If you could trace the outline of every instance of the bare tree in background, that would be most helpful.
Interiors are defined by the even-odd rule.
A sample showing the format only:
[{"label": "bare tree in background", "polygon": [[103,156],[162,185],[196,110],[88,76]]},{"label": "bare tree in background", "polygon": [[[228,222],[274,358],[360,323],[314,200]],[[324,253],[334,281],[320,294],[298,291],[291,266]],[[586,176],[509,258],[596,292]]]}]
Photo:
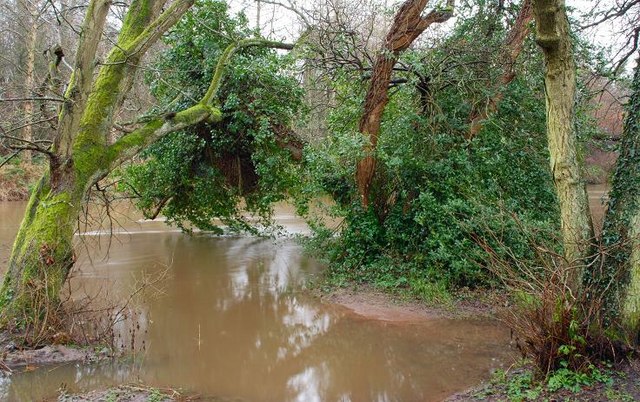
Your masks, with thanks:
[{"label": "bare tree in background", "polygon": [[592,3],[591,8],[584,17],[588,22],[579,27],[589,33],[596,27],[604,28],[603,29],[613,41],[611,45],[612,49],[612,62],[615,74],[621,71],[625,68],[628,61],[632,59],[640,47],[640,0],[597,0]]},{"label": "bare tree in background", "polygon": [[5,84],[0,95],[0,107],[4,115],[0,123],[0,154],[6,155],[10,151],[9,159],[21,152],[23,161],[29,162],[34,148],[50,144],[55,130],[58,111],[63,95],[64,88],[62,84],[68,77],[72,69],[62,56],[72,56],[70,49],[76,45],[79,37],[80,19],[86,7],[84,3],[70,3],[65,0],[55,1],[33,0],[0,0],[0,18],[4,19],[3,51],[0,57],[0,70],[5,78]]}]

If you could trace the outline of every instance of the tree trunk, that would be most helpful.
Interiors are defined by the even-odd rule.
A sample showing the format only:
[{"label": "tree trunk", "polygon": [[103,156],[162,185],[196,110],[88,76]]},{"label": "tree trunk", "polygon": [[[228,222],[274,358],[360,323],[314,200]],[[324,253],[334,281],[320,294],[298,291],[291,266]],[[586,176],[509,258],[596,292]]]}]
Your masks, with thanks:
[{"label": "tree trunk", "polygon": [[139,60],[147,49],[188,10],[194,0],[177,0],[155,19],[153,17],[160,4],[144,0],[133,0],[117,41],[94,79],[93,60],[108,11],[108,4],[101,0],[92,0],[88,8],[73,73],[60,116],[60,120],[48,171],[33,192],[11,254],[8,270],[0,294],[1,323],[16,321],[27,326],[32,322],[47,323],[47,316],[58,304],[59,292],[74,262],[73,235],[78,217],[90,187],[116,167],[161,137],[205,121],[219,122],[222,116],[220,110],[212,106],[217,102],[217,92],[230,57],[241,47],[261,46],[291,49],[292,45],[257,39],[242,40],[229,46],[221,56],[208,91],[199,103],[182,111],[153,119],[110,144],[106,141],[114,123],[113,118],[130,86],[137,64],[131,60]]},{"label": "tree trunk", "polygon": [[468,140],[473,139],[482,129],[488,117],[496,111],[503,98],[506,89],[516,76],[515,71],[515,66],[517,59],[522,51],[526,37],[529,31],[529,24],[533,17],[532,4],[532,0],[524,0],[518,15],[505,41],[501,53],[502,73],[497,82],[493,84],[493,88],[489,88],[494,94],[480,105],[474,105],[470,115],[470,125],[466,136]]},{"label": "tree trunk", "polygon": [[40,180],[33,191],[14,245],[0,295],[3,319],[16,318],[21,326],[30,327],[31,323],[46,321],[46,315],[51,313],[57,306],[59,292],[74,261],[72,240],[78,216],[82,207],[84,191],[70,180],[58,189],[51,189],[49,173]]},{"label": "tree trunk", "polygon": [[[38,23],[38,19],[36,14],[32,9],[28,2],[23,3],[25,11],[26,21],[29,21],[28,26],[29,28],[26,37],[26,54],[25,77],[25,98],[29,99],[33,96],[35,67],[35,60],[37,43]],[[34,104],[33,100],[26,100],[23,107],[25,125],[22,132],[22,138],[26,141],[33,142],[33,127],[31,123],[34,121],[33,115],[34,113]],[[32,156],[31,151],[25,150],[22,154],[22,160],[26,162],[31,162]]]},{"label": "tree trunk", "polygon": [[157,119],[147,124],[116,145],[107,146],[106,139],[112,124],[112,116],[124,89],[121,84],[125,75],[135,73],[135,68],[126,63],[138,57],[193,4],[187,0],[176,2],[152,24],[151,21],[159,2],[133,0],[116,44],[94,80],[94,59],[108,13],[109,3],[103,0],[92,0],[89,4],[80,40],[73,74],[65,95],[67,99],[60,114],[60,120],[50,159],[49,169],[32,193],[28,207],[13,247],[8,269],[0,294],[0,304],[4,323],[16,318],[23,324],[44,319],[57,304],[59,292],[74,261],[72,241],[77,218],[82,208],[89,187],[108,172],[110,168],[121,162],[120,157],[155,137],[176,127],[185,127],[188,122],[208,118],[214,114],[212,108],[199,105],[175,116],[172,121],[167,122]]},{"label": "tree trunk", "polygon": [[537,30],[537,42],[544,54],[545,66],[545,75],[544,79],[545,89],[548,145],[551,169],[560,206],[561,220],[561,232],[564,249],[564,255],[568,263],[576,268],[571,270],[568,282],[574,290],[579,289],[582,276],[582,268],[589,254],[593,231],[585,183],[582,179],[581,172],[577,157],[577,142],[574,118],[574,110],[576,87],[576,68],[573,56],[569,27],[564,0],[534,0],[534,12]]},{"label": "tree trunk", "polygon": [[597,280],[601,289],[609,288],[610,293],[607,298],[606,313],[611,316],[622,316],[623,322],[632,335],[632,339],[637,343],[640,339],[640,59],[635,68],[629,101],[620,146],[620,152],[615,169],[602,234],[602,241],[607,251],[601,275]]},{"label": "tree trunk", "polygon": [[446,8],[433,10],[423,18],[422,14],[429,0],[407,0],[402,4],[386,37],[385,44],[379,52],[374,64],[369,88],[366,95],[363,113],[359,123],[359,130],[368,140],[368,144],[364,146],[365,156],[357,163],[356,182],[363,207],[369,208],[371,187],[376,168],[375,152],[380,131],[382,115],[388,102],[388,90],[393,68],[401,52],[407,49],[420,34],[432,24],[447,21],[453,14],[454,0],[448,0]]}]

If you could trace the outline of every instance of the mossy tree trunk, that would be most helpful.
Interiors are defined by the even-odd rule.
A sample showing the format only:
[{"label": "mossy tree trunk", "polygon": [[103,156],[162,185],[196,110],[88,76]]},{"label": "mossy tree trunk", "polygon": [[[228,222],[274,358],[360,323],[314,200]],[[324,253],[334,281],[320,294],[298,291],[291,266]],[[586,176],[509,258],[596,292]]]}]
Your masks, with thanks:
[{"label": "mossy tree trunk", "polygon": [[608,289],[606,313],[613,316],[620,316],[635,343],[640,342],[640,60],[635,69],[620,146],[620,153],[616,165],[609,195],[608,208],[605,217],[602,234],[602,241],[607,252],[600,278],[597,278],[601,289]]},{"label": "mossy tree trunk", "polygon": [[107,142],[114,124],[114,117],[132,83],[139,61],[149,47],[190,8],[194,0],[176,0],[162,12],[166,0],[133,0],[126,16],[117,41],[96,74],[94,70],[97,47],[102,34],[110,4],[109,0],[90,0],[77,51],[74,69],[59,116],[59,122],[53,149],[46,152],[50,159],[49,169],[32,193],[25,216],[16,238],[0,295],[0,305],[4,324],[14,319],[41,320],[58,301],[59,293],[75,260],[73,249],[73,235],[90,187],[116,167],[162,136],[205,121],[221,121],[221,112],[213,106],[224,70],[230,58],[237,49],[249,46],[264,46],[291,49],[289,45],[257,39],[244,40],[230,45],[220,58],[209,89],[199,103],[185,110],[173,113],[168,117],[157,117],[136,128],[112,143]]},{"label": "mossy tree trunk", "polygon": [[574,117],[575,113],[574,109],[576,89],[576,68],[573,56],[568,19],[564,0],[534,0],[534,13],[537,31],[536,41],[544,53],[545,69],[544,83],[545,87],[548,148],[550,155],[550,163],[561,214],[561,232],[565,258],[570,265],[575,266],[569,273],[568,283],[575,290],[580,288],[582,277],[582,267],[590,253],[593,230],[585,183],[582,178],[577,155],[577,142]]},{"label": "mossy tree trunk", "polygon": [[[407,0],[402,4],[386,37],[385,42],[375,61],[368,90],[366,95],[363,113],[359,123],[359,131],[367,138],[368,142],[364,150],[366,155],[357,163],[356,176],[356,183],[363,207],[369,208],[371,189],[376,169],[376,163],[375,152],[378,140],[383,112],[389,100],[388,91],[393,69],[400,54],[410,46],[423,31],[433,24],[447,21],[453,14],[454,0],[447,0],[446,8],[433,10],[424,16],[422,14],[429,1],[425,0]],[[385,197],[376,193],[377,215],[383,214],[380,199]]]}]

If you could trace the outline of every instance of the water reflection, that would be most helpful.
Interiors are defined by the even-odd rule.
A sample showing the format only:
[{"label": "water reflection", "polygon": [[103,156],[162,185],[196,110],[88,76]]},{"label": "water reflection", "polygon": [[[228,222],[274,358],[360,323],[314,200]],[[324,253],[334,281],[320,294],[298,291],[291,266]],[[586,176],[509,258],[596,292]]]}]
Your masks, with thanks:
[{"label": "water reflection", "polygon": [[[4,393],[4,400],[35,400],[54,394],[63,382],[70,391],[100,388],[117,383],[142,381],[150,385],[180,387],[208,395],[235,397],[256,401],[375,401],[438,400],[450,393],[471,385],[497,367],[506,354],[507,332],[491,323],[447,320],[412,323],[393,323],[366,319],[338,306],[324,304],[300,291],[306,279],[318,273],[323,267],[302,255],[299,246],[288,240],[277,241],[251,238],[215,238],[204,235],[188,236],[172,232],[144,233],[147,224],[143,222],[133,235],[125,235],[112,244],[109,259],[81,257],[75,282],[77,293],[81,288],[90,293],[107,287],[111,298],[123,301],[144,277],[157,277],[166,270],[166,278],[144,293],[142,303],[127,313],[135,317],[136,353],[129,362],[58,366],[17,375],[0,387]],[[129,321],[123,321],[118,329],[126,349],[132,327]],[[108,239],[100,238],[101,248]]]}]

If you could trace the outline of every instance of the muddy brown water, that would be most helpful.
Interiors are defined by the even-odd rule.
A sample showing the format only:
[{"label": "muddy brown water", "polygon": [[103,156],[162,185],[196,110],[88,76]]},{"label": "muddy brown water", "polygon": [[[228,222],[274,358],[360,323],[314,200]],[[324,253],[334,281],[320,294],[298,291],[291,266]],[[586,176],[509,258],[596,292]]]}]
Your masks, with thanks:
[{"label": "muddy brown water", "polygon": [[[139,382],[154,386],[181,388],[202,394],[251,401],[437,401],[489,377],[492,370],[510,362],[509,332],[493,322],[449,319],[383,320],[338,305],[326,303],[308,295],[303,289],[306,283],[324,269],[319,263],[303,255],[299,246],[290,239],[265,239],[246,237],[215,237],[204,234],[188,236],[157,222],[137,221],[126,221],[105,257],[108,239],[97,230],[78,237],[80,256],[73,282],[75,291],[100,292],[110,299],[122,302],[143,281],[155,281],[136,304],[135,323],[118,326],[124,349],[129,349],[131,329],[136,333],[135,349],[127,359],[96,364],[71,364],[44,367],[17,373],[0,383],[0,398],[6,401],[27,401],[56,396],[60,386],[74,392],[98,389],[121,383]],[[0,260],[4,266],[25,205],[21,203],[0,203]],[[276,215],[284,225],[294,232],[304,231],[304,225],[287,210],[279,210]]]}]

